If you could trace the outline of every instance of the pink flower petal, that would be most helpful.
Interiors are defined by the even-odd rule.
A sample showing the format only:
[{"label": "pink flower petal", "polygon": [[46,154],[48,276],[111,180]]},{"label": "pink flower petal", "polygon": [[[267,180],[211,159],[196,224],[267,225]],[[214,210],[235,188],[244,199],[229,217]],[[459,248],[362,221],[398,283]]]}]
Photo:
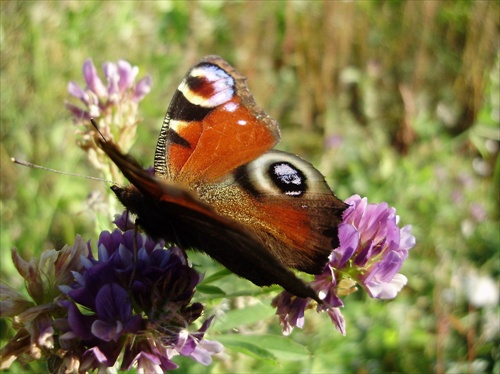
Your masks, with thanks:
[{"label": "pink flower petal", "polygon": [[118,69],[119,81],[119,89],[121,93],[130,88],[131,88],[137,76],[138,72],[138,67],[136,66],[132,67],[130,63],[124,60],[119,60],[117,64]]},{"label": "pink flower petal", "polygon": [[92,91],[99,97],[107,97],[107,90],[98,75],[95,67],[91,58],[84,61],[83,68],[83,74],[87,84],[88,88]]},{"label": "pink flower petal", "polygon": [[72,81],[71,80],[68,84],[68,90],[69,94],[80,100],[85,104],[88,105],[89,101],[89,97],[87,93],[76,83]]},{"label": "pink flower petal", "polygon": [[330,308],[327,312],[336,329],[344,336],[346,335],[346,329],[345,320],[339,308]]},{"label": "pink flower petal", "polygon": [[133,102],[138,102],[142,100],[146,94],[147,95],[151,90],[152,82],[152,80],[150,76],[146,76],[146,77],[142,79],[136,84],[132,98]]}]

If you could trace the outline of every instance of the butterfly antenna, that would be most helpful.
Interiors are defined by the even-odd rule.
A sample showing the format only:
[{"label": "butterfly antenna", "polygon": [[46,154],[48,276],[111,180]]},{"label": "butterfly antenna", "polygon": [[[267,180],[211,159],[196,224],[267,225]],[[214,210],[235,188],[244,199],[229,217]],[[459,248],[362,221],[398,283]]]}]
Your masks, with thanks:
[{"label": "butterfly antenna", "polygon": [[90,118],[90,121],[93,126],[96,130],[103,140],[105,142],[107,142],[106,138],[104,136],[101,132],[96,121],[95,122],[94,118]]},{"label": "butterfly antenna", "polygon": [[185,249],[186,248],[183,244],[182,241],[177,232],[174,228],[174,225],[170,222],[169,224],[173,233],[175,237],[174,242],[169,244],[173,244],[177,246],[181,251],[185,259],[185,260],[189,262],[189,259],[187,253]]},{"label": "butterfly antenna", "polygon": [[82,178],[86,179],[93,180],[110,183],[114,183],[113,182],[102,178],[96,177],[77,174],[75,173],[67,172],[46,167],[35,164],[22,160],[12,157],[11,160],[14,163],[20,165],[43,170],[59,174]]}]

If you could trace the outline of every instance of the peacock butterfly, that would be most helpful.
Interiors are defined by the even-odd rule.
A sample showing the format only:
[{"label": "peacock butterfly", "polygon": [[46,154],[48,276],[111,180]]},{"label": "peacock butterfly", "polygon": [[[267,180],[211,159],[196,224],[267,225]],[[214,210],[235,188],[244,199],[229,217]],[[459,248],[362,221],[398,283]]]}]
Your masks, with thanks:
[{"label": "peacock butterfly", "polygon": [[338,228],[347,205],[333,195],[322,174],[307,162],[292,154],[271,149],[277,144],[280,138],[278,123],[257,106],[246,84],[246,78],[218,56],[207,56],[190,69],[174,94],[163,123],[157,144],[154,161],[154,175],[146,171],[131,157],[123,154],[113,142],[96,137],[99,145],[132,184],[123,188],[113,184],[112,189],[123,205],[131,212],[137,215],[137,223],[152,237],[161,238],[182,248],[203,251],[233,272],[259,286],[279,285],[291,293],[301,297],[309,297],[321,302],[316,293],[294,274],[289,267],[314,275],[321,272],[333,248],[338,246]]}]

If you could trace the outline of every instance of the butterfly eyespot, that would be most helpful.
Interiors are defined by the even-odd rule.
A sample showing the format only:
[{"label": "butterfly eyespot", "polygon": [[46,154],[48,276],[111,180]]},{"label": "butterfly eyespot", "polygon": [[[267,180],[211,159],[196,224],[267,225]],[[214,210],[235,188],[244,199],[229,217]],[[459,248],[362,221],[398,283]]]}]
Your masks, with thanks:
[{"label": "butterfly eyespot", "polygon": [[278,189],[284,194],[291,196],[300,196],[307,191],[307,185],[306,181],[307,179],[301,171],[288,162],[278,162],[270,165],[268,169],[268,175]]},{"label": "butterfly eyespot", "polygon": [[278,195],[298,198],[310,193],[327,193],[329,189],[322,175],[309,163],[299,157],[289,153],[271,150],[253,161],[238,168],[234,173],[235,179],[240,186],[244,188],[247,192],[254,196]]}]

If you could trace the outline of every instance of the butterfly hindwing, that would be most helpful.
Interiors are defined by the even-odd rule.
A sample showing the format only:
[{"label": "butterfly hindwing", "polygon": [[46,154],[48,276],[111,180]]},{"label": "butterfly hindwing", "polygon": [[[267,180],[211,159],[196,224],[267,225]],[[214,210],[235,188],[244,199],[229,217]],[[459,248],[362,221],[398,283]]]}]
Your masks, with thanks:
[{"label": "butterfly hindwing", "polygon": [[338,246],[336,227],[341,221],[342,213],[347,205],[336,198],[323,177],[311,164],[296,156],[285,152],[271,150],[249,163],[241,166],[236,169],[217,184],[200,186],[197,191],[200,198],[207,203],[219,214],[234,219],[256,234],[260,241],[285,265],[312,274],[317,274],[321,272],[333,248]]}]

